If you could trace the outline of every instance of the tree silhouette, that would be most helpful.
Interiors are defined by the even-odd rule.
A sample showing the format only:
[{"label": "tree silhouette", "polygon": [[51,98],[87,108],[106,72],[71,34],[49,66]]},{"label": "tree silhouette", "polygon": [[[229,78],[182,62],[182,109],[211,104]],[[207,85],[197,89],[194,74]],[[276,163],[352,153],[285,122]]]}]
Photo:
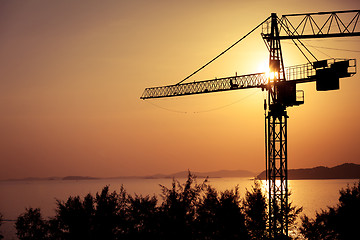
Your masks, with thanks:
[{"label": "tree silhouette", "polygon": [[331,239],[338,240],[356,239],[360,236],[359,232],[360,220],[360,181],[351,187],[349,186],[345,189],[340,190],[339,203],[334,207],[330,207],[326,210],[322,210],[320,213],[316,213],[315,219],[311,219],[306,216],[302,217],[302,225],[300,229],[303,236],[310,240],[314,240]]},{"label": "tree silhouette", "polygon": [[[246,189],[246,193],[243,202],[244,209],[246,220],[246,226],[249,232],[250,238],[255,240],[260,239],[269,239],[268,228],[268,201],[262,190],[261,181],[255,180],[253,185],[250,190]],[[281,235],[283,236],[278,236],[278,239],[297,239],[297,231],[296,233],[297,226],[296,221],[303,208],[301,207],[294,206],[290,200],[285,209],[288,216],[288,222],[289,236]],[[280,211],[275,209],[274,212],[280,214]],[[291,192],[289,192],[288,198],[291,199]],[[274,206],[279,209],[278,205]],[[278,216],[279,219],[282,216]]]},{"label": "tree silhouette", "polygon": [[193,223],[196,215],[196,211],[199,201],[200,194],[202,193],[207,179],[201,184],[197,184],[195,176],[189,172],[187,181],[183,184],[181,184],[177,181],[173,180],[171,189],[161,185],[163,202],[160,207],[160,216],[159,214],[162,239],[192,239],[193,235]]},{"label": "tree silhouette", "polygon": [[93,229],[92,225],[94,212],[94,199],[89,193],[82,202],[79,196],[69,197],[66,202],[62,202],[57,199],[57,214],[53,220],[54,230],[57,226],[58,232],[56,232],[56,236],[66,239],[83,239],[85,238],[92,239],[93,234]]},{"label": "tree silhouette", "polygon": [[234,190],[228,190],[218,193],[212,186],[206,186],[204,192],[197,210],[197,218],[194,220],[195,224],[194,239],[209,239],[213,240],[228,239],[249,239],[249,238],[245,224],[245,217],[240,204],[241,202],[237,186]]},{"label": "tree silhouette", "polygon": [[[43,220],[40,213],[40,209],[26,209],[25,213],[19,216],[16,223],[17,233],[20,240],[41,239],[68,240],[81,239],[98,240],[102,239],[111,240],[123,239],[128,240],[146,239],[171,240],[227,240],[238,239],[242,240],[267,239],[267,203],[259,182],[255,182],[251,190],[247,190],[243,200],[240,196],[238,187],[220,192],[210,186],[207,179],[198,184],[195,176],[189,172],[187,180],[183,184],[174,179],[170,188],[161,185],[161,195],[163,201],[159,202],[156,196],[128,195],[122,186],[119,193],[109,191],[109,186],[105,186],[102,191],[94,196],[89,194],[82,198],[78,196],[71,196],[65,201],[57,201],[56,215],[48,220]],[[290,220],[295,219],[298,213],[296,208],[289,206]]]},{"label": "tree silhouette", "polygon": [[196,221],[196,227],[197,231],[196,235],[196,239],[217,239],[219,236],[218,223],[217,214],[219,211],[220,207],[219,194],[214,188],[210,186],[206,186],[204,196],[201,200],[198,210],[198,215]]},{"label": "tree silhouette", "polygon": [[129,205],[127,211],[127,220],[129,227],[128,235],[128,239],[159,239],[160,235],[159,234],[160,232],[158,220],[159,220],[159,211],[157,207],[157,199],[154,195],[153,197],[148,196],[144,196],[146,197],[135,195],[135,197],[129,196],[128,201]]},{"label": "tree silhouette", "polygon": [[242,211],[240,204],[240,196],[238,191],[238,187],[236,187],[235,190],[227,190],[221,193],[219,201],[220,201],[220,207],[217,213],[218,223],[220,231],[220,239],[249,239],[249,238],[245,224],[245,217]]},{"label": "tree silhouette", "polygon": [[[0,212],[0,228],[3,222],[3,216]],[[4,237],[0,232],[0,239],[3,239]]]},{"label": "tree silhouette", "polygon": [[16,234],[20,240],[42,240],[49,239],[48,236],[48,231],[47,222],[42,218],[41,213],[39,208],[28,208],[30,209],[26,209],[25,213],[21,214],[17,219],[15,223],[15,225],[17,230]]},{"label": "tree silhouette", "polygon": [[126,203],[127,200],[125,191],[122,187],[119,194],[115,192],[109,193],[109,187],[105,185],[100,194],[98,192],[95,198],[90,194],[86,195],[82,201],[79,196],[73,197],[69,197],[67,202],[57,201],[57,214],[52,221],[53,229],[55,234],[52,238],[69,239],[115,239],[125,233],[124,228],[125,222],[124,218]]},{"label": "tree silhouette", "polygon": [[[115,234],[117,231],[116,227],[120,225],[122,216],[121,215],[121,208],[122,204],[120,195],[115,192],[109,193],[109,187],[107,186],[103,188],[102,193],[96,195],[95,203],[96,203],[94,231],[95,239],[108,239],[110,240],[115,239]],[[126,201],[126,199],[123,200]]]},{"label": "tree silhouette", "polygon": [[266,198],[262,191],[260,181],[254,181],[254,184],[249,191],[247,188],[243,203],[244,207],[244,210],[246,218],[246,225],[249,232],[250,237],[254,240],[261,239],[268,239],[267,225],[267,221],[268,217],[267,207],[268,207]]},{"label": "tree silhouette", "polygon": [[[286,239],[298,239],[297,234],[298,236],[298,225],[296,222],[300,213],[303,211],[303,207],[294,206],[293,203],[294,202],[289,201],[287,206],[286,208],[286,212],[288,216],[288,220],[289,238]],[[292,193],[290,190],[288,194],[288,199],[290,199],[292,194]]]}]

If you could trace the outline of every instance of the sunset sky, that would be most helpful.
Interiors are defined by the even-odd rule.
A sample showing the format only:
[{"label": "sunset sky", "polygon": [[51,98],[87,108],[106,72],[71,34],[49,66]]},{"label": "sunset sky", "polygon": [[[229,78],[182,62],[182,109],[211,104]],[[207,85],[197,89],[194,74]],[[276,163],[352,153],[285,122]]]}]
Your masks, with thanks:
[{"label": "sunset sky", "polygon": [[[50,1],[46,0],[29,0],[25,1],[0,1],[0,112],[0,179],[78,175],[100,177],[112,177],[126,175],[147,175],[159,173],[171,173],[189,169],[193,171],[237,170],[241,169],[259,172],[265,169],[264,150],[264,119],[263,100],[265,93],[257,89],[144,101],[139,98],[146,87],[159,86],[177,83],[238,40],[273,13],[281,14],[360,9],[360,3],[356,0],[336,0],[270,1],[264,0],[244,1],[186,0],[182,1],[164,0],[105,0],[101,1],[79,0]],[[303,84],[299,88],[305,90],[305,105],[288,109],[288,168],[304,168],[322,165],[330,167],[347,162],[360,163],[360,106],[360,72],[353,77],[341,80],[339,91],[317,92],[314,83]],[[209,79],[264,71],[264,67],[268,61],[268,52],[258,30],[189,81]],[[303,42],[315,47],[308,47],[320,60],[335,57],[360,59],[360,37],[308,40]],[[286,66],[306,63],[306,59],[299,53],[290,41],[284,41],[282,47]]]}]

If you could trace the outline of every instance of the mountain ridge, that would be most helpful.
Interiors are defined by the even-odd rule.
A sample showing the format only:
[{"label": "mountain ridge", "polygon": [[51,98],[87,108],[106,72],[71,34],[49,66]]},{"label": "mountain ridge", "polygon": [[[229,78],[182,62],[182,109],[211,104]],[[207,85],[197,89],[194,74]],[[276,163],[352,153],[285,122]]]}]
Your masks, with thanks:
[{"label": "mountain ridge", "polygon": [[[319,166],[312,168],[290,169],[288,171],[288,180],[294,180],[317,179],[360,179],[360,165],[352,163],[346,163],[332,167]],[[265,171],[262,171],[256,178],[261,180],[265,180]]]}]

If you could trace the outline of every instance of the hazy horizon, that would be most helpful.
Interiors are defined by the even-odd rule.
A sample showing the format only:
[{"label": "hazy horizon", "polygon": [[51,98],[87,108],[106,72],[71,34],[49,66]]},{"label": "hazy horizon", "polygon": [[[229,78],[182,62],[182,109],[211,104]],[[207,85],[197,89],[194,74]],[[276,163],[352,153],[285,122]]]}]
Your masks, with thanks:
[{"label": "hazy horizon", "polygon": [[[264,0],[244,2],[232,0],[228,1],[147,1],[143,0],[63,1],[29,0],[25,1],[0,1],[0,64],[2,71],[0,94],[0,179],[78,175],[97,177],[127,175],[135,176],[177,172],[181,169],[206,172],[224,169],[233,170],[242,169],[254,172],[265,169],[264,116],[263,104],[264,94],[260,89],[248,89],[228,92],[143,101],[139,98],[146,87],[175,84],[230,46],[273,13],[284,14],[359,9],[359,2],[354,0],[305,1],[301,3],[282,0],[269,2]],[[299,89],[305,90],[305,104],[297,107],[288,108],[288,168],[307,168],[317,166],[334,166],[347,162],[360,164],[360,151],[359,144],[360,126],[358,122],[360,115],[358,90],[360,72],[354,76],[340,81],[340,91],[316,92],[314,83],[300,84]],[[269,53],[258,30],[189,81],[210,79],[265,71]],[[339,58],[360,58],[359,37],[348,38],[303,40],[318,59]],[[307,63],[306,60],[290,41],[284,41],[282,45],[285,66]]]},{"label": "hazy horizon", "polygon": [[[149,178],[160,176],[165,176],[166,178],[180,174],[184,173],[183,177],[187,177],[187,173],[189,172],[197,177],[203,178],[204,177],[210,177],[203,175],[196,175],[199,174],[220,173],[224,173],[225,175],[220,177],[227,177],[235,172],[243,172],[251,174],[254,174],[254,178],[255,177],[263,173],[265,169],[257,171],[251,171],[244,169],[230,170],[226,169],[222,169],[211,171],[193,171],[190,169],[185,170],[178,170],[180,171],[165,173],[167,172],[159,172],[154,174],[134,175],[128,175],[106,176],[88,176],[82,175],[76,174],[78,175],[56,176],[52,176],[38,177],[30,176],[19,178],[0,179],[0,181],[5,180],[3,181],[16,180],[32,180],[30,179],[38,180],[36,179],[45,180],[52,180],[54,179],[69,180],[64,178],[72,177],[77,178],[84,178],[84,180],[90,179],[107,179],[128,178],[146,178],[151,177]],[[293,170],[297,170],[310,169],[321,167],[330,168],[337,167],[346,164],[355,164],[353,163],[344,163],[339,165],[333,166],[316,166],[305,168],[289,169],[289,171]],[[342,178],[333,178],[336,179],[344,179]],[[216,178],[220,176],[215,176]],[[70,180],[75,180],[74,178]],[[235,176],[238,177],[240,176]]]}]

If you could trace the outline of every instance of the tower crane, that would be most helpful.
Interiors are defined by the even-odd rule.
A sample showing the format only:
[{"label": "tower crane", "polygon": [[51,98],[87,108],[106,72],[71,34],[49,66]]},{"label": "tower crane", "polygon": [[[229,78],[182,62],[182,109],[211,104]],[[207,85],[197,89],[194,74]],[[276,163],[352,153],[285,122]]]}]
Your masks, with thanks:
[{"label": "tower crane", "polygon": [[[360,36],[359,24],[360,10],[341,11],[282,15],[280,19],[274,12],[255,28],[241,39],[209,62],[179,83],[165,86],[146,88],[140,99],[146,99],[172,97],[253,88],[258,88],[268,92],[264,105],[266,124],[265,129],[266,135],[265,139],[266,145],[266,178],[268,185],[269,209],[268,230],[270,239],[281,239],[288,234],[288,191],[287,150],[287,108],[304,104],[304,92],[297,89],[297,85],[301,83],[316,82],[316,91],[326,91],[339,89],[339,79],[353,76],[356,72],[356,59],[331,59],[319,60],[308,51],[317,61],[311,61],[306,57],[309,63],[288,67],[284,67],[281,45],[281,40],[292,40],[302,53],[304,49],[309,50],[299,39],[345,37]],[[269,51],[269,64],[270,74],[258,73],[200,81],[188,82],[183,82],[205,67],[239,42],[260,26],[262,27],[262,37]]]}]

